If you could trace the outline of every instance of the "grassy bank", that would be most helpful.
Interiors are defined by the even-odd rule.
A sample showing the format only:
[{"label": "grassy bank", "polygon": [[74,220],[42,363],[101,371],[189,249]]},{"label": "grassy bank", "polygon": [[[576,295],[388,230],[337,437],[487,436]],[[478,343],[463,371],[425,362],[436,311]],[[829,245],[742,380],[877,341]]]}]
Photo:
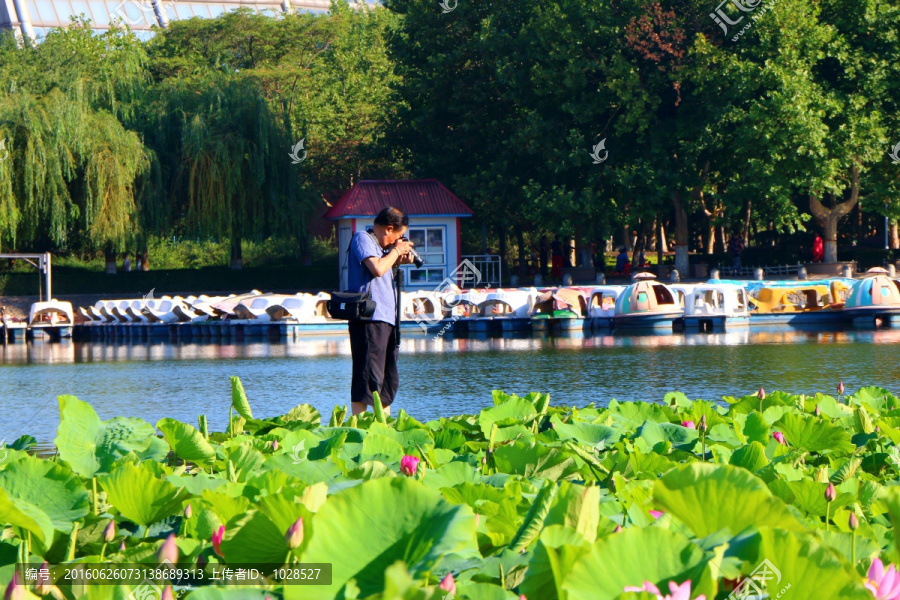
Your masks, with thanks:
[{"label": "grassy bank", "polygon": [[[206,416],[199,416],[197,427],[166,418],[153,425],[132,417],[101,421],[89,404],[61,396],[56,458],[46,461],[27,454],[34,438],[22,437],[10,445],[0,466],[0,521],[9,526],[0,542],[0,580],[11,581],[15,561],[105,563],[151,568],[165,560],[206,575],[185,589],[194,600],[225,597],[219,587],[248,598],[435,600],[447,597],[475,600],[649,600],[663,595],[625,590],[681,588],[679,599],[723,599],[761,566],[778,575],[756,583],[773,599],[870,600],[883,575],[877,565],[896,560],[895,527],[900,519],[900,453],[900,401],[886,390],[869,386],[849,396],[797,396],[778,392],[726,399],[726,407],[671,392],[662,403],[642,402],[579,407],[551,406],[549,395],[534,393],[521,397],[494,391],[493,403],[478,413],[422,423],[402,411],[387,417],[381,411],[350,417],[342,406],[326,417],[304,403],[282,416],[258,419],[239,380],[232,377],[232,399],[221,407],[235,413],[226,432],[206,432]],[[327,564],[328,584],[295,586],[277,580],[210,582],[214,569],[251,564],[262,572],[299,562]],[[142,582],[119,575],[117,592],[123,597]],[[68,582],[56,582],[58,597],[79,594]],[[166,578],[157,573],[154,584],[165,587]]]}]

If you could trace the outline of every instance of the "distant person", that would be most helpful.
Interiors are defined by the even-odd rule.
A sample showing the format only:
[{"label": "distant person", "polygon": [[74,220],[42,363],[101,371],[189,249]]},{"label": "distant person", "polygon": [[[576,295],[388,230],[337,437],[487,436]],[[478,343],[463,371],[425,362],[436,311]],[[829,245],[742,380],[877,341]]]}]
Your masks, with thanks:
[{"label": "distant person", "polygon": [[626,265],[630,266],[630,262],[625,247],[621,247],[618,255],[616,261],[616,272],[619,274],[624,274]]},{"label": "distant person", "polygon": [[605,262],[605,255],[602,247],[602,243],[592,243],[591,246],[593,267],[596,271],[601,273],[605,272],[606,265]]},{"label": "distant person", "polygon": [[818,235],[816,235],[813,244],[813,262],[824,262],[824,243],[822,238]]},{"label": "distant person", "polygon": [[554,279],[561,279],[562,275],[563,258],[562,247],[558,234],[551,244],[551,254],[552,258],[551,277]]},{"label": "distant person", "polygon": [[549,245],[546,236],[541,236],[539,248],[540,272],[543,278],[546,279],[548,275],[547,270],[549,251]]},{"label": "distant person", "polygon": [[744,245],[742,237],[738,233],[734,233],[729,241],[728,250],[729,253],[732,257],[732,267],[736,269],[741,269],[741,255],[744,249]]},{"label": "distant person", "polygon": [[132,268],[132,265],[128,255],[126,255],[123,262],[123,271],[126,272],[131,272]]},{"label": "distant person", "polygon": [[137,255],[136,260],[136,270],[141,272],[142,268],[142,257],[139,255]]}]

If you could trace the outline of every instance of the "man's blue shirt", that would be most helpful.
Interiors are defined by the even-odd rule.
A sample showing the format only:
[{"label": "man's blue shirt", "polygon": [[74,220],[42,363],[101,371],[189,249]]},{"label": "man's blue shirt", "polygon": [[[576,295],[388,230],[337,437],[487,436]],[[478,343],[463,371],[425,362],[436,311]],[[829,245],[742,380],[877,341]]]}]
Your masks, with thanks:
[{"label": "man's blue shirt", "polygon": [[354,234],[350,246],[348,265],[348,291],[363,292],[368,288],[372,298],[376,303],[376,308],[372,320],[395,324],[396,320],[396,309],[392,270],[388,270],[385,274],[380,277],[375,278],[363,262],[368,258],[372,257],[379,259],[387,253],[379,245],[374,235],[362,230]]}]

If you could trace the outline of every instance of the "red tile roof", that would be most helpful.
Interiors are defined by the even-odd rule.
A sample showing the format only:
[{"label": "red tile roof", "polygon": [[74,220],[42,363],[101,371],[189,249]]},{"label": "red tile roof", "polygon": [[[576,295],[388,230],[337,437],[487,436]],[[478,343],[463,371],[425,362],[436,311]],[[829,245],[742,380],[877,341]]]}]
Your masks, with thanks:
[{"label": "red tile roof", "polygon": [[324,215],[325,219],[356,218],[375,217],[385,206],[394,206],[404,211],[410,216],[442,216],[465,217],[472,216],[473,211],[436,179],[425,179],[423,180],[364,180],[359,182],[336,202]]}]

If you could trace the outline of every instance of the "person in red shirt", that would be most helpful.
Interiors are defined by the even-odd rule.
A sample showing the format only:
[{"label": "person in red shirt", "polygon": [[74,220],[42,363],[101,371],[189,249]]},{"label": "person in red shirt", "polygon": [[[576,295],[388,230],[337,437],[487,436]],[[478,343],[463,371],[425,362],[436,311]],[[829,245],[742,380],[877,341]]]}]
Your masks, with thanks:
[{"label": "person in red shirt", "polygon": [[813,262],[823,262],[824,258],[824,243],[822,238],[818,235],[816,235],[813,245]]}]

